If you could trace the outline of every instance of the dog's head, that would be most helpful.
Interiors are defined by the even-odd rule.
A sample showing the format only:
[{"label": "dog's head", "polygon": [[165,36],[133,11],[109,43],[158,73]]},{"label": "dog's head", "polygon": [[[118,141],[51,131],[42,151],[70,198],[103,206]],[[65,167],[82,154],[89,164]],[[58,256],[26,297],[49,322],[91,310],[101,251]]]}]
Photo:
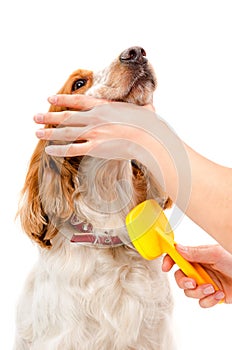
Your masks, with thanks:
[{"label": "dog's head", "polygon": [[[57,234],[57,221],[64,221],[71,217],[74,210],[74,201],[78,186],[78,178],[77,180],[78,168],[82,157],[62,158],[48,156],[44,151],[47,142],[40,140],[32,156],[24,187],[22,193],[22,198],[19,210],[20,217],[23,228],[28,235],[42,247],[51,247],[51,239]],[[110,66],[95,74],[94,72],[80,69],[72,73],[62,88],[57,92],[60,94],[87,94],[99,98],[103,98],[114,101],[128,102],[140,105],[152,103],[153,95],[156,85],[156,78],[152,67],[146,58],[146,54],[143,48],[137,47],[131,47],[121,53],[117,59],[112,62]],[[146,187],[146,183],[143,172],[134,166],[134,185],[140,188]],[[50,111],[60,111],[66,109],[62,107],[51,106]],[[165,198],[164,203],[164,208],[169,205]],[[51,125],[47,125],[44,127],[51,127]]]},{"label": "dog's head", "polygon": [[143,48],[137,47],[132,47],[122,52],[120,55],[111,65],[95,75],[94,76],[93,85],[86,94],[99,98],[103,98],[114,101],[130,102],[139,105],[144,105],[152,102],[153,93],[156,86],[156,79],[154,71],[152,67],[146,58],[146,54]]}]

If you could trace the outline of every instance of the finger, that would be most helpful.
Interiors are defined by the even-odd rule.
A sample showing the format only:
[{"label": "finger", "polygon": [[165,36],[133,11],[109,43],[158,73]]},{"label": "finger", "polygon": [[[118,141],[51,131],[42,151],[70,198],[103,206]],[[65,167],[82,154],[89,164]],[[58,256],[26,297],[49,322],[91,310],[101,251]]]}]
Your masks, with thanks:
[{"label": "finger", "polygon": [[48,112],[43,114],[41,113],[35,115],[34,117],[34,121],[38,124],[62,125],[67,126],[65,125],[74,126],[84,126],[90,123],[92,123],[96,121],[96,119],[86,112],[66,111],[62,111],[64,112]]},{"label": "finger", "polygon": [[57,94],[59,95],[50,96],[48,99],[49,103],[53,105],[60,106],[62,106],[85,111],[93,108],[94,106],[105,103],[109,103],[105,100],[101,99],[97,99],[90,96],[78,94],[71,94],[73,95],[67,94]]},{"label": "finger", "polygon": [[211,245],[192,247],[188,247],[177,244],[176,247],[177,251],[185,258],[189,261],[192,262],[205,263],[210,264],[214,264],[218,261],[220,260],[221,254],[221,247],[218,245]]},{"label": "finger", "polygon": [[185,289],[184,291],[186,296],[191,297],[189,298],[201,299],[207,297],[205,296],[213,295],[215,292],[215,290],[213,286],[209,284],[206,284],[198,286],[194,289]]},{"label": "finger", "polygon": [[177,270],[174,275],[178,286],[182,289],[195,289],[197,285],[195,280],[186,276],[181,270]]},{"label": "finger", "polygon": [[54,128],[40,129],[36,131],[36,136],[40,139],[44,140],[59,141],[73,141],[86,139],[85,135],[87,131],[87,129],[82,127],[65,127],[61,128]]},{"label": "finger", "polygon": [[212,307],[216,305],[222,300],[226,297],[222,291],[219,291],[215,293],[199,300],[199,305],[203,308],[207,308]]},{"label": "finger", "polygon": [[70,157],[81,156],[89,153],[89,152],[91,148],[91,142],[86,141],[86,142],[79,144],[58,145],[50,145],[46,147],[45,148],[45,152],[50,155],[52,156],[63,157]]},{"label": "finger", "polygon": [[47,154],[54,156],[69,157],[84,155],[88,155],[93,157],[97,157],[107,159],[126,159],[126,160],[130,159],[124,151],[128,147],[120,147],[123,143],[121,139],[117,140],[119,142],[115,142],[111,145],[107,140],[101,140],[100,142],[87,138],[87,140],[83,139],[85,142],[71,144],[65,145],[51,145],[47,146],[45,150]]},{"label": "finger", "polygon": [[163,258],[162,269],[163,272],[167,272],[171,270],[171,269],[175,264],[175,263],[172,258],[168,255],[165,255],[164,260]]}]

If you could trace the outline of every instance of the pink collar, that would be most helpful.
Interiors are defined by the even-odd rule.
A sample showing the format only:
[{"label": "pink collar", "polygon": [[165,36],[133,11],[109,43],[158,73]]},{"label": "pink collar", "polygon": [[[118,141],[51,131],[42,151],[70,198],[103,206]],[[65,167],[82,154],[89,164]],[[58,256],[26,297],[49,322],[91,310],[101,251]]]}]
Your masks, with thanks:
[{"label": "pink collar", "polygon": [[118,236],[99,236],[92,234],[74,234],[71,239],[71,242],[74,243],[90,244],[98,246],[113,247],[119,246],[123,245],[123,243]]},{"label": "pink collar", "polygon": [[77,234],[73,234],[73,235],[70,241],[72,243],[77,243],[85,245],[91,245],[99,247],[115,247],[124,245],[124,244],[118,236],[111,236],[110,232],[106,231],[104,231],[101,233],[96,233],[95,234],[93,225],[90,223],[85,222],[81,221],[77,218],[75,214],[71,218],[70,222],[72,226],[77,232]]}]

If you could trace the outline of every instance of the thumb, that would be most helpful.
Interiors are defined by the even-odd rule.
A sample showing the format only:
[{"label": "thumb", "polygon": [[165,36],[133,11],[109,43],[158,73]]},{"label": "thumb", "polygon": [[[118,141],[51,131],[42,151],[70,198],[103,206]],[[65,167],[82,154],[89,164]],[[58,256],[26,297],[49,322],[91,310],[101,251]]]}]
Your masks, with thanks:
[{"label": "thumb", "polygon": [[176,247],[177,251],[186,259],[191,262],[205,263],[208,264],[214,264],[220,259],[221,251],[220,246],[218,245],[210,245],[198,246],[194,247],[184,246],[177,244]]}]

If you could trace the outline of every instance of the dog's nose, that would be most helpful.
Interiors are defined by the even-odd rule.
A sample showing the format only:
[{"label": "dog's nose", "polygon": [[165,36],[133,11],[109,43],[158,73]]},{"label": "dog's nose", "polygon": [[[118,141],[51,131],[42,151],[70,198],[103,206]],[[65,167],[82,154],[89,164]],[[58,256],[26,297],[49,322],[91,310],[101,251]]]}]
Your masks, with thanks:
[{"label": "dog's nose", "polygon": [[146,54],[145,50],[141,47],[135,46],[127,49],[120,54],[119,59],[122,63],[135,63],[142,64],[148,61],[147,60],[146,57],[145,59]]}]

